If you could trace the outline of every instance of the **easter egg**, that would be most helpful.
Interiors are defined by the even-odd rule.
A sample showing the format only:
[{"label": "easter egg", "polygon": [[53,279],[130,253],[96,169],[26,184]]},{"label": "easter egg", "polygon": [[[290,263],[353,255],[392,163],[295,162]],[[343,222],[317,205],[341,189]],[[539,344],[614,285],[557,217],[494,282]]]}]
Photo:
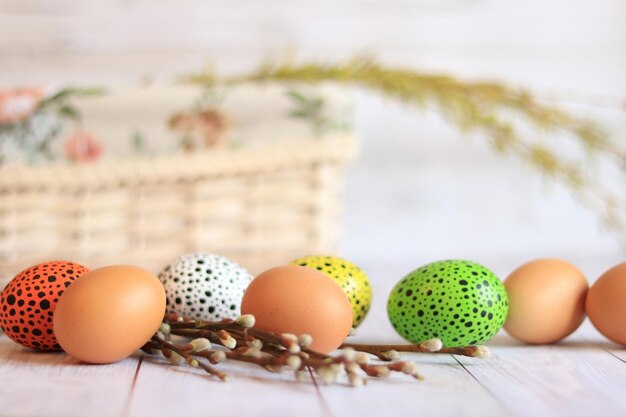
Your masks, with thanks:
[{"label": "easter egg", "polygon": [[390,294],[387,305],[388,316],[395,330],[405,339],[414,343],[419,343],[432,338],[440,338],[444,346],[452,347],[483,344],[495,335],[505,322],[508,310],[508,300],[504,286],[494,273],[483,266],[467,260],[445,260],[428,264],[411,272],[397,283]]},{"label": "easter egg", "polygon": [[11,339],[27,347],[40,350],[48,351],[61,350],[53,332],[52,318],[58,299],[73,282],[77,278],[90,270],[86,267],[69,261],[52,261],[39,264],[26,269],[18,274],[9,282],[0,295],[0,326]]},{"label": "easter egg", "polygon": [[157,277],[145,269],[128,265],[114,265],[93,270],[83,275],[72,284],[59,299],[53,320],[54,332],[62,349],[75,358],[90,363],[111,363],[129,356],[145,344],[159,328],[165,313],[165,292]]},{"label": "easter egg", "polygon": [[193,253],[180,256],[169,264],[160,272],[159,277],[166,291],[168,312],[176,313],[188,317],[201,320],[216,321],[226,318],[235,318],[239,316],[242,297],[252,278],[249,272],[241,266],[229,259],[219,255],[206,253]]},{"label": "easter egg", "polygon": [[586,299],[586,310],[592,323],[599,332],[609,339],[626,347],[626,262],[622,262],[603,273],[592,286],[589,290]]},{"label": "easter egg", "polygon": [[270,269],[257,276],[250,284],[244,295],[241,308],[243,314],[251,314],[255,316],[255,327],[278,334],[289,333],[297,335],[308,334],[313,340],[310,347],[323,353],[327,353],[339,347],[348,335],[352,327],[352,310],[351,305],[340,286],[321,272],[315,269],[294,265],[287,265]]},{"label": "easter egg", "polygon": [[566,337],[576,330],[582,323],[585,317],[585,299],[588,289],[588,283],[582,272],[574,265],[566,261],[558,259],[537,259],[522,265],[513,271],[504,281],[509,301],[509,311],[504,328],[512,337],[524,342],[534,344],[543,344],[554,343]]},{"label": "easter egg", "polygon": [[372,289],[370,281],[365,273],[356,265],[342,258],[331,256],[308,256],[294,260],[292,264],[308,267],[316,269],[335,281],[341,287],[351,303],[353,316],[353,327],[358,327],[366,316],[370,308],[372,300]]}]

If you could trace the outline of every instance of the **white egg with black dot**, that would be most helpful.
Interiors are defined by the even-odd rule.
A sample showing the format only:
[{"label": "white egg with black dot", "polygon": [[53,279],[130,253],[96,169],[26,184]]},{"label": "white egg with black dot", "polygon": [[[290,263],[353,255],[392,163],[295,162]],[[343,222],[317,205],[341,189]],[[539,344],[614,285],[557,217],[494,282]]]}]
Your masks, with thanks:
[{"label": "white egg with black dot", "polygon": [[239,316],[242,297],[252,279],[250,273],[244,268],[233,261],[220,255],[205,253],[191,253],[180,256],[168,265],[159,273],[159,277],[166,291],[167,311],[173,313],[196,319],[211,321],[217,321],[226,318],[235,318]]}]

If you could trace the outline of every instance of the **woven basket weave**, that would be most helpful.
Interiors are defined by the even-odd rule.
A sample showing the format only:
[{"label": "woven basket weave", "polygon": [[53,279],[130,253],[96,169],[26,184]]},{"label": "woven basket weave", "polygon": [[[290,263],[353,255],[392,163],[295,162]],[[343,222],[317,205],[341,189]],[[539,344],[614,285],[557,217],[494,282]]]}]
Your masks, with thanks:
[{"label": "woven basket weave", "polygon": [[0,285],[26,267],[45,260],[68,259],[93,267],[116,263],[129,263],[156,270],[180,254],[195,251],[216,252],[232,258],[254,272],[305,254],[333,252],[336,248],[340,223],[340,199],[344,165],[355,153],[356,141],[352,136],[294,141],[288,144],[267,146],[263,148],[214,151],[189,155],[179,155],[80,165],[60,165],[41,167],[0,167]]}]

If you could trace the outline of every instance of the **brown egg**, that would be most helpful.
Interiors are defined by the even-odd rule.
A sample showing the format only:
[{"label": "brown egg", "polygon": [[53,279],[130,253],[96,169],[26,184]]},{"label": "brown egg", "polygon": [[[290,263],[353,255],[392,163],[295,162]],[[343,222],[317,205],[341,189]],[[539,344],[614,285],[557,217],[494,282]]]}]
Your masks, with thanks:
[{"label": "brown egg", "polygon": [[619,344],[626,346],[626,261],[615,266],[607,271],[593,284],[588,293],[586,301],[586,309],[590,319],[596,329],[609,339]]},{"label": "brown egg", "polygon": [[117,265],[93,270],[77,279],[64,293],[58,302],[53,319],[54,332],[63,350],[78,359],[92,363],[111,363],[129,356],[142,346],[159,328],[165,312],[165,291],[157,277],[147,270],[135,266]]},{"label": "brown egg", "polygon": [[263,272],[252,281],[244,294],[241,308],[242,314],[253,314],[257,320],[255,326],[261,329],[277,333],[310,334],[313,339],[312,349],[327,353],[337,348],[347,338],[352,326],[352,311],[350,302],[339,285],[318,270],[301,266],[290,265],[277,267]]},{"label": "brown egg", "polygon": [[509,310],[507,319],[504,327],[511,336],[523,342],[535,344],[547,344],[556,342],[564,338],[576,330],[584,320],[585,314],[585,299],[588,289],[588,283],[580,270],[567,261],[556,259],[539,259],[524,264],[511,273],[504,282],[509,300]]}]

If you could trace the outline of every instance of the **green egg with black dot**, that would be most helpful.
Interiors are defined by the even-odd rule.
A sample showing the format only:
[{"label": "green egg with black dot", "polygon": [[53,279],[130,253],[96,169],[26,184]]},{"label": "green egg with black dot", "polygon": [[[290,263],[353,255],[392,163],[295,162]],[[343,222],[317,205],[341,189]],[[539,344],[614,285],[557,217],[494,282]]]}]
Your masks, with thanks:
[{"label": "green egg with black dot", "polygon": [[353,321],[352,326],[355,328],[359,326],[365,318],[370,308],[373,296],[371,282],[363,270],[353,263],[345,259],[334,256],[307,256],[295,260],[291,263],[297,265],[313,268],[320,271],[340,285],[344,292],[347,296],[351,304],[353,316]]},{"label": "green egg with black dot", "polygon": [[477,263],[465,260],[444,260],[431,263],[414,270],[396,284],[389,296],[387,304],[388,316],[392,325],[399,335],[411,342],[418,344],[431,338],[439,338],[445,347],[453,347],[485,344],[503,327],[508,311],[508,299],[504,285],[492,271]]}]

